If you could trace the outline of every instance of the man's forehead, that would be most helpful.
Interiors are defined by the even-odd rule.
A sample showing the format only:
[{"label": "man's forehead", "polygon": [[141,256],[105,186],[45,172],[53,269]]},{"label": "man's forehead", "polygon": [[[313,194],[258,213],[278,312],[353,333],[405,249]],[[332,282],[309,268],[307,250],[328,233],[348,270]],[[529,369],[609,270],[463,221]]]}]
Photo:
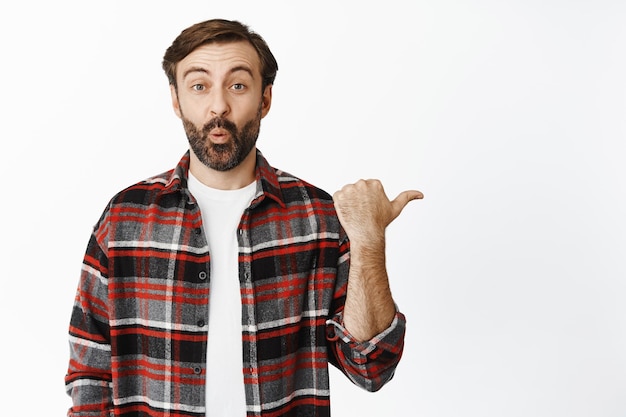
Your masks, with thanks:
[{"label": "man's forehead", "polygon": [[199,46],[186,56],[177,66],[177,70],[181,71],[182,76],[188,69],[194,67],[199,68],[203,68],[210,73],[213,71],[229,71],[233,68],[238,68],[243,69],[247,67],[252,73],[256,72],[260,74],[260,60],[256,51],[252,45],[246,41],[237,41],[233,42],[213,42]]}]

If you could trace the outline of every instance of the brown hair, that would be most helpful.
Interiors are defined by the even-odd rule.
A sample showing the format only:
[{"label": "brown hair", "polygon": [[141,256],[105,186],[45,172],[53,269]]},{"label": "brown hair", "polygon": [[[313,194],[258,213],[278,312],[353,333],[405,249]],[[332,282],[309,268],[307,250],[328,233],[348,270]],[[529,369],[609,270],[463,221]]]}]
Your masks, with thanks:
[{"label": "brown hair", "polygon": [[278,67],[277,63],[265,40],[258,34],[250,30],[248,26],[236,21],[220,19],[213,19],[195,24],[182,31],[165,53],[162,63],[162,67],[166,74],[170,84],[176,87],[176,65],[190,53],[200,46],[215,42],[223,42],[246,41],[250,43],[257,52],[261,65],[261,73],[263,81],[263,88],[274,83]]}]

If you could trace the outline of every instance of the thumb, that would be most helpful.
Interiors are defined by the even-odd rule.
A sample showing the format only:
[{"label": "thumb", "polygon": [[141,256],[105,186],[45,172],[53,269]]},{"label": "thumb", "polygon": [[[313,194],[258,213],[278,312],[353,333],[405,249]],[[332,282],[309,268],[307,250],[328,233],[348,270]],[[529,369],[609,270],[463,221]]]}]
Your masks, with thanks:
[{"label": "thumb", "polygon": [[393,212],[393,216],[394,220],[397,217],[410,201],[421,199],[425,196],[420,191],[414,190],[408,190],[401,192],[391,203]]}]

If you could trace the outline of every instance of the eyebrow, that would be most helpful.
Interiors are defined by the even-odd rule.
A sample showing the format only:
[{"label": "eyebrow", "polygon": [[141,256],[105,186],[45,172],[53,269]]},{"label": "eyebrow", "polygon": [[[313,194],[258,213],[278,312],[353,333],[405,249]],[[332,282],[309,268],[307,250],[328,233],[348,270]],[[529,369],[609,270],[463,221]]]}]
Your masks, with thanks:
[{"label": "eyebrow", "polygon": [[[210,71],[205,68],[201,67],[192,67],[188,69],[183,73],[183,79],[187,78],[191,74],[197,72],[207,74],[205,75],[210,75]],[[254,79],[254,75],[250,68],[246,66],[240,65],[241,66],[236,66],[230,69],[228,72],[229,75],[238,72],[242,71],[248,73]]]}]

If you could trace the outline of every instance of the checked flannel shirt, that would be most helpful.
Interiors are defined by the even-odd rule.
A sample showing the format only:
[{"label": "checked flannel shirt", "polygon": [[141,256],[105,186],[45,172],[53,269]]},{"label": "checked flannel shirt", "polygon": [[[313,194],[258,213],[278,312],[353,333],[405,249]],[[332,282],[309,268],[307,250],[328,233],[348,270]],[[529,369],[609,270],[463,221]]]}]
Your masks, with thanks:
[{"label": "checked flannel shirt", "polygon": [[[201,212],[187,188],[189,156],[187,152],[175,169],[132,186],[116,194],[95,226],[87,247],[69,327],[70,357],[65,386],[74,403],[68,416],[205,416],[205,375],[208,323],[220,317],[208,317],[210,255],[203,231]],[[242,307],[243,372],[248,416],[330,416],[328,363],[338,367],[358,386],[375,392],[391,379],[402,353],[406,318],[399,311],[388,329],[367,342],[356,342],[342,325],[342,313],[346,292],[349,263],[349,242],[337,219],[331,196],[303,181],[270,166],[257,149],[257,195],[242,216],[238,229],[240,282]]]}]

